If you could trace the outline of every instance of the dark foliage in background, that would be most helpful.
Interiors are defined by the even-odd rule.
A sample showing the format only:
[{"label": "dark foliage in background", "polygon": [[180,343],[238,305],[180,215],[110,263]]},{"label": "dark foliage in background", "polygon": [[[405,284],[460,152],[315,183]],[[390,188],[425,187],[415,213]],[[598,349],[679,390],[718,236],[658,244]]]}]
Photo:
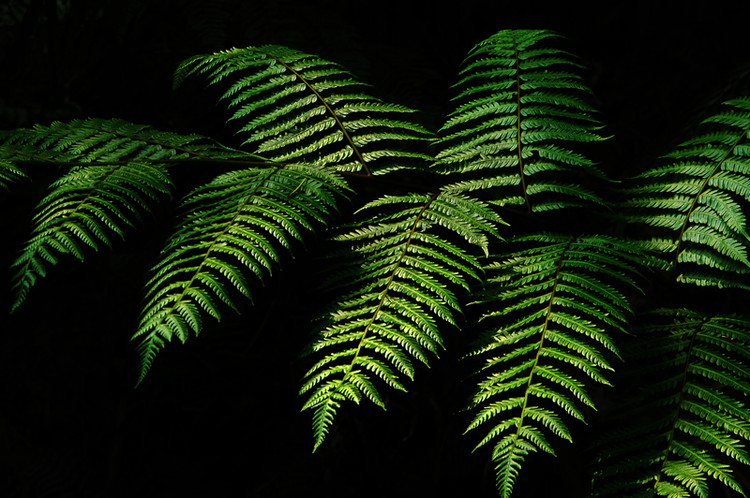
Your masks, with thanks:
[{"label": "dark foliage in background", "polygon": [[[495,496],[493,468],[462,434],[467,419],[459,413],[467,395],[461,381],[471,373],[457,362],[459,337],[447,333],[447,350],[426,375],[418,376],[407,395],[389,394],[387,413],[368,405],[340,413],[336,430],[314,456],[310,454],[308,416],[299,414],[298,382],[308,366],[298,356],[309,340],[307,323],[317,304],[305,283],[316,279],[303,255],[289,261],[240,317],[229,313],[197,339],[161,352],[158,372],[134,392],[136,354],[128,341],[139,317],[121,313],[140,308],[144,279],[173,220],[169,208],[160,208],[146,227],[110,252],[91,254],[86,265],[59,265],[13,316],[1,315],[0,496],[158,496],[197,495],[266,496],[439,493],[451,491],[464,496]],[[584,6],[553,3],[523,7],[497,2],[462,3],[443,8],[399,2],[368,2],[358,9],[345,2],[147,1],[120,2],[12,0],[0,9],[0,130],[89,116],[121,118],[179,132],[196,132],[234,143],[213,93],[194,80],[174,93],[170,83],[175,66],[187,57],[230,47],[274,43],[298,48],[344,65],[362,80],[371,83],[378,97],[424,111],[424,125],[434,129],[446,112],[456,69],[471,46],[500,29],[538,27],[560,31],[589,68],[586,80],[601,101],[607,132],[612,134],[605,163],[611,175],[617,177],[640,171],[683,139],[725,99],[750,93],[750,62],[740,50],[746,29],[720,5],[667,10],[650,2],[599,4],[593,20]],[[544,496],[565,489],[580,497],[588,487],[585,455],[563,444],[555,461],[540,454],[518,479],[517,496]],[[27,234],[31,212],[57,171],[37,171],[34,180],[0,199],[1,261],[12,261]],[[200,185],[220,172],[185,169],[183,190]],[[4,264],[0,281],[11,282],[11,272]],[[2,303],[12,302],[10,288],[5,286]]]}]

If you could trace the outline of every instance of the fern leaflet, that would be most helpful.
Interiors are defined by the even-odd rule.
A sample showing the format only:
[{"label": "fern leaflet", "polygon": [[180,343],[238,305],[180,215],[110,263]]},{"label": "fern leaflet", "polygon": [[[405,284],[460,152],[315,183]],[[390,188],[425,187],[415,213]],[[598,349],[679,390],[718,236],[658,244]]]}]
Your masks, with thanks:
[{"label": "fern leaflet", "polygon": [[483,364],[479,371],[483,376],[469,408],[476,413],[466,432],[489,426],[477,447],[494,442],[492,458],[495,463],[498,490],[503,498],[510,496],[525,456],[539,450],[554,454],[553,444],[547,440],[548,433],[571,441],[565,418],[584,419],[584,407],[593,408],[593,403],[586,391],[586,383],[591,381],[609,385],[604,373],[612,369],[606,354],[618,354],[612,336],[622,331],[629,313],[629,303],[618,287],[635,287],[640,254],[618,239],[601,235],[575,237],[564,235],[541,234],[515,237],[510,245],[517,248],[502,259],[486,265],[487,287],[480,295],[477,303],[487,310],[480,320],[486,327],[484,335],[468,356],[483,358]]}]

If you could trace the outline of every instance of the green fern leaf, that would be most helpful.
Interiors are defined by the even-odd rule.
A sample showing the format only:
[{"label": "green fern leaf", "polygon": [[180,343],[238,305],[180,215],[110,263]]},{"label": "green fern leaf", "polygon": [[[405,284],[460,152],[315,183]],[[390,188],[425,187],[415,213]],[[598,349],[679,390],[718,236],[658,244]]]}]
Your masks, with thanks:
[{"label": "green fern leaf", "polygon": [[[11,309],[16,309],[24,300],[34,283],[46,274],[46,267],[57,262],[60,255],[71,254],[83,260],[85,245],[97,250],[102,242],[110,246],[112,233],[124,237],[124,229],[143,214],[155,200],[171,193],[172,182],[166,170],[168,162],[208,158],[209,153],[215,158],[245,156],[249,155],[221,147],[198,135],[181,135],[155,130],[147,126],[114,119],[106,120],[93,118],[11,131],[0,145],[0,162],[8,165],[30,163],[49,163],[71,168],[69,172],[52,184],[50,193],[39,203],[31,237],[13,264],[16,271],[15,285],[16,299]],[[19,176],[18,169],[12,168],[3,169],[3,175]]]},{"label": "green fern leaf", "polygon": [[315,167],[302,165],[277,165],[271,169],[252,168],[224,174],[189,194],[182,202],[183,217],[176,231],[167,242],[162,258],[152,270],[154,274],[147,284],[147,300],[138,329],[132,339],[139,339],[140,369],[138,384],[143,380],[157,352],[174,337],[185,343],[191,331],[198,335],[202,328],[202,313],[220,319],[220,302],[234,308],[234,290],[251,299],[252,291],[246,273],[262,282],[279,260],[282,248],[291,252],[294,240],[303,240],[305,233],[316,228],[332,214],[338,200],[348,188],[338,176]]},{"label": "green fern leaf", "polygon": [[747,251],[750,241],[745,213],[750,196],[750,144],[748,137],[750,130],[750,98],[741,98],[725,102],[725,109],[704,121],[704,133],[679,145],[676,150],[664,157],[664,164],[658,165],[634,178],[634,185],[625,192],[626,199],[623,203],[627,222],[647,225],[656,229],[652,239],[670,242],[658,246],[664,266],[676,270],[676,280],[702,286],[735,287],[750,289],[744,281],[750,273],[750,262]]},{"label": "green fern leaf", "polygon": [[443,343],[439,323],[456,324],[456,316],[462,312],[455,289],[468,290],[469,279],[479,279],[480,263],[460,244],[462,240],[488,251],[488,235],[498,236],[494,225],[503,222],[487,205],[463,195],[441,192],[434,194],[411,194],[403,196],[385,196],[366,205],[361,211],[367,222],[336,238],[354,252],[354,256],[344,260],[337,254],[340,266],[325,288],[335,290],[340,297],[323,313],[317,339],[310,345],[308,354],[321,358],[306,374],[300,394],[307,397],[302,410],[313,409],[313,428],[316,450],[323,441],[342,402],[348,400],[357,403],[364,399],[385,408],[377,383],[382,383],[392,389],[404,390],[404,378],[413,379],[415,372],[413,359],[427,365],[429,354],[437,354]]},{"label": "green fern leaf", "polygon": [[[647,315],[644,323],[637,331],[637,340],[624,353],[632,366],[627,375],[644,383],[644,392],[628,403],[629,408],[623,415],[625,422],[614,420],[621,429],[599,442],[598,468],[594,481],[596,496],[641,496],[649,490],[659,496],[669,496],[673,493],[680,493],[684,496],[707,496],[706,479],[712,478],[744,496],[743,490],[733,476],[731,463],[750,465],[746,444],[750,439],[750,412],[744,402],[750,395],[750,321],[734,316],[709,315],[687,310],[660,309]],[[652,378],[666,379],[660,382],[647,381]]]},{"label": "green fern leaf", "polygon": [[521,205],[529,212],[552,210],[574,206],[591,206],[604,202],[588,188],[580,184],[582,176],[601,178],[601,174],[590,160],[570,148],[576,144],[604,140],[598,131],[603,126],[594,116],[594,110],[588,103],[590,92],[577,72],[580,67],[569,53],[548,46],[548,41],[558,37],[552,32],[536,30],[510,30],[498,32],[475,47],[464,62],[457,88],[456,107],[440,131],[437,159],[444,171],[461,173],[463,178],[452,187],[458,192],[480,189],[492,189],[493,201],[500,205]]},{"label": "green fern leaf", "polygon": [[601,235],[578,237],[548,234],[515,237],[510,242],[511,251],[504,258],[484,266],[488,276],[486,289],[480,294],[477,302],[486,310],[480,321],[486,327],[484,335],[468,356],[482,358],[484,363],[478,372],[483,376],[469,408],[476,413],[466,432],[487,426],[487,434],[476,447],[494,442],[493,458],[497,472],[498,491],[505,498],[510,495],[525,456],[540,450],[554,455],[553,445],[545,437],[550,433],[562,439],[571,440],[566,418],[584,420],[583,407],[593,408],[593,403],[586,391],[586,383],[593,382],[609,385],[604,373],[612,369],[606,355],[618,353],[611,336],[623,330],[629,314],[629,303],[618,287],[634,288],[641,254],[624,241]]},{"label": "green fern leaf", "polygon": [[407,119],[414,111],[403,106],[383,102],[367,93],[368,86],[356,80],[353,75],[336,64],[318,57],[281,46],[267,45],[259,47],[236,48],[211,54],[192,57],[181,64],[175,74],[175,85],[179,85],[187,77],[194,74],[204,74],[211,85],[226,81],[228,88],[221,97],[232,113],[228,121],[240,123],[238,133],[263,156],[278,161],[299,161],[333,168],[338,171],[355,172],[368,175],[384,173],[394,169],[424,166],[432,158],[419,150],[432,136],[420,125]]}]

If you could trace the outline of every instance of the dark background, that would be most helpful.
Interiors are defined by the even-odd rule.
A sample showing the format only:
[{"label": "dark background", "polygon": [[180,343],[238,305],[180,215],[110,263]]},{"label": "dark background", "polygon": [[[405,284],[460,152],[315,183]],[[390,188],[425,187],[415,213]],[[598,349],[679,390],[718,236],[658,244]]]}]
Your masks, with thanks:
[{"label": "dark background", "polygon": [[[343,410],[326,444],[313,456],[309,413],[300,414],[296,389],[308,363],[299,359],[314,301],[303,283],[311,281],[305,255],[289,261],[240,317],[227,311],[220,325],[209,323],[200,338],[164,349],[143,385],[134,391],[136,357],[129,339],[136,326],[145,277],[172,222],[170,207],[164,207],[113,251],[89,254],[85,265],[66,258],[38,285],[22,308],[12,316],[0,314],[0,497],[105,496],[392,496],[423,495],[495,496],[494,473],[487,451],[470,452],[477,438],[460,436],[468,418],[459,411],[467,392],[465,373],[451,348],[429,370],[421,369],[408,394],[390,394],[387,412],[367,406]],[[602,117],[612,136],[600,161],[614,177],[641,169],[682,139],[723,100],[750,92],[749,21],[742,21],[735,2],[596,2],[479,2],[413,3],[406,1],[194,1],[0,0],[0,130],[81,117],[117,117],[176,131],[205,133],[232,143],[214,93],[193,82],[175,92],[171,88],[171,73],[180,61],[192,55],[231,47],[271,43],[287,45],[339,62],[372,85],[377,96],[423,110],[422,122],[435,129],[449,108],[450,87],[463,56],[477,42],[503,28],[542,28],[558,30],[589,69],[587,79],[601,103]],[[57,171],[34,171],[34,181],[0,196],[0,305],[7,310],[11,301],[9,266],[28,233],[34,206]],[[584,447],[560,444],[560,458],[529,457],[519,479],[515,496],[584,496],[589,475]],[[455,334],[446,339],[459,350],[462,339]],[[578,428],[584,442],[589,433]]]}]

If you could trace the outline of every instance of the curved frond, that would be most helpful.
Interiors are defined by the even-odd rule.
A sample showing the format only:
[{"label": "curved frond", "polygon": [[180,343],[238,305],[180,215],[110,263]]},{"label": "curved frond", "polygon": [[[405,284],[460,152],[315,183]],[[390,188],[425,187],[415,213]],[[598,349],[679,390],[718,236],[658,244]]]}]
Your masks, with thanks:
[{"label": "curved frond", "polygon": [[594,481],[595,496],[628,497],[643,496],[649,493],[659,496],[707,497],[707,479],[712,478],[744,496],[744,492],[733,476],[732,467],[738,464],[750,465],[746,446],[750,439],[750,411],[746,403],[750,396],[750,321],[736,316],[710,315],[682,309],[660,309],[650,314],[636,333],[637,340],[623,353],[631,366],[627,375],[644,387],[637,397],[622,404],[628,408],[614,421],[620,429],[599,442],[598,467]]},{"label": "curved frond", "polygon": [[609,384],[605,374],[612,369],[609,358],[618,353],[612,337],[622,332],[631,310],[622,289],[635,288],[641,254],[624,241],[601,235],[575,237],[564,235],[542,234],[514,238],[510,247],[521,247],[485,267],[487,287],[479,296],[478,303],[485,312],[479,321],[486,332],[468,356],[483,360],[478,372],[482,377],[469,407],[475,415],[466,431],[481,429],[486,433],[476,448],[492,442],[498,489],[503,498],[510,495],[525,457],[540,450],[554,455],[554,446],[549,440],[549,436],[572,440],[567,424],[569,419],[583,420],[585,409],[595,408],[586,388],[589,383]]},{"label": "curved frond", "polygon": [[604,140],[597,130],[603,128],[590,104],[591,93],[578,73],[580,66],[570,54],[549,45],[558,36],[548,31],[538,30],[507,30],[498,32],[473,48],[464,63],[457,86],[456,106],[439,133],[437,160],[445,171],[462,173],[465,179],[453,186],[458,192],[491,188],[493,201],[501,205],[520,205],[529,212],[539,212],[573,206],[590,206],[604,203],[595,193],[581,183],[581,177],[602,177],[593,162],[575,149],[582,143]]},{"label": "curved frond", "polygon": [[252,168],[224,174],[189,194],[182,202],[183,217],[176,231],[169,239],[147,285],[146,302],[139,326],[132,339],[139,341],[140,366],[139,383],[143,380],[158,351],[174,337],[186,342],[190,331],[198,334],[202,328],[202,316],[207,314],[219,319],[221,303],[234,308],[233,293],[238,292],[248,298],[253,297],[248,275],[260,282],[269,274],[279,260],[282,250],[291,251],[294,240],[302,240],[305,233],[320,227],[335,210],[337,200],[348,188],[337,175],[312,166],[296,165],[279,165],[269,169]]},{"label": "curved frond", "polygon": [[745,281],[750,273],[748,228],[745,214],[750,198],[750,97],[726,101],[724,110],[704,121],[702,134],[679,145],[676,150],[664,157],[664,162],[634,178],[635,185],[625,192],[626,198],[623,204],[627,222],[648,225],[654,235],[646,244],[663,255],[666,267],[675,269],[679,281],[701,286],[736,287],[750,289]]},{"label": "curved frond", "polygon": [[431,157],[420,152],[419,142],[425,144],[432,136],[425,128],[409,119],[412,109],[379,100],[368,93],[368,87],[339,65],[321,58],[282,46],[268,45],[257,47],[236,48],[211,54],[195,56],[183,62],[175,72],[175,86],[192,74],[204,74],[210,85],[224,83],[227,87],[221,98],[232,113],[228,121],[237,123],[245,144],[252,145],[257,153],[276,161],[298,161],[330,167],[338,171],[356,172],[368,175],[427,164]]},{"label": "curved frond", "polygon": [[111,245],[112,233],[124,237],[124,229],[148,210],[154,200],[171,194],[172,182],[166,170],[168,161],[196,159],[217,158],[250,155],[221,147],[198,135],[182,135],[156,130],[150,127],[115,119],[105,120],[93,118],[18,130],[8,133],[0,146],[0,166],[7,164],[7,168],[0,170],[0,178],[18,175],[20,171],[14,165],[29,163],[50,163],[70,168],[68,173],[52,184],[49,194],[40,202],[34,219],[31,237],[13,264],[16,271],[15,284],[16,297],[13,310],[21,304],[36,281],[45,275],[47,266],[56,263],[60,255],[71,254],[83,260],[85,245],[98,250],[101,243]]},{"label": "curved frond", "polygon": [[386,196],[370,203],[362,209],[364,222],[337,239],[353,251],[355,257],[339,261],[340,267],[326,287],[337,290],[338,298],[322,316],[316,340],[310,345],[308,353],[318,359],[305,376],[300,394],[307,398],[303,408],[313,410],[313,428],[316,448],[322,443],[342,402],[367,400],[385,408],[378,384],[404,391],[404,380],[414,378],[414,360],[426,364],[430,355],[437,354],[443,343],[439,324],[454,324],[461,311],[456,291],[468,289],[469,279],[479,279],[480,265],[464,246],[465,241],[487,251],[488,235],[497,236],[496,224],[503,222],[487,205],[463,195],[442,192],[434,194],[412,194],[401,196]]}]

